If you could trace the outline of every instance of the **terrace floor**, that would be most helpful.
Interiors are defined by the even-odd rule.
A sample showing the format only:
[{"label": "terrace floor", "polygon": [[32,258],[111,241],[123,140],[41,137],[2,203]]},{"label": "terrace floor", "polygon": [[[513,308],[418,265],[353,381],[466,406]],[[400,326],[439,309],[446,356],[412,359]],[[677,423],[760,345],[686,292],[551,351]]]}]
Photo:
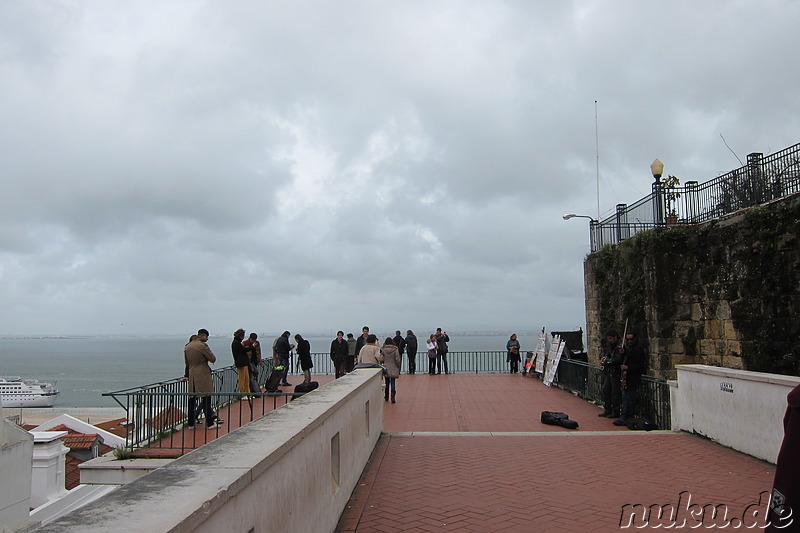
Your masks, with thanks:
[{"label": "terrace floor", "polygon": [[[384,403],[384,431],[339,522],[337,532],[429,532],[452,531],[498,532],[596,532],[614,531],[629,523],[630,505],[674,505],[678,523],[687,518],[686,527],[730,524],[732,530],[747,512],[743,526],[757,523],[760,493],[771,490],[775,466],[690,434],[666,431],[636,432],[612,425],[611,419],[597,417],[600,409],[564,391],[544,386],[541,381],[508,374],[403,375],[397,382],[397,404]],[[562,411],[581,424],[577,431],[542,424],[538,419],[542,410]],[[712,518],[700,508],[709,505],[726,505],[728,516]],[[668,515],[661,523],[652,515],[648,523],[633,521],[631,528],[670,525]]]}]

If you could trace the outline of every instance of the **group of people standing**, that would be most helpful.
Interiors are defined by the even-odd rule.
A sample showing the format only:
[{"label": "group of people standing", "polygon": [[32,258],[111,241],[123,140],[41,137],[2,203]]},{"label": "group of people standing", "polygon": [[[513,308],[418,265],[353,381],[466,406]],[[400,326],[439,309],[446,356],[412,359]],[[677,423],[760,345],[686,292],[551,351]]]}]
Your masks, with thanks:
[{"label": "group of people standing", "polygon": [[[396,404],[396,380],[400,375],[403,353],[408,354],[408,374],[416,374],[416,358],[418,351],[418,341],[412,330],[408,330],[404,338],[397,329],[395,337],[387,337],[381,347],[375,334],[370,334],[368,326],[364,326],[358,340],[349,332],[345,340],[343,331],[338,331],[335,339],[331,342],[330,356],[334,364],[336,379],[354,369],[357,363],[383,365],[386,370],[385,400]],[[192,335],[184,349],[185,370],[184,379],[188,380],[188,391],[198,395],[190,397],[187,427],[194,427],[198,419],[197,400],[204,414],[207,426],[212,429],[222,422],[214,412],[210,396],[214,391],[210,363],[216,362],[216,357],[207,344],[209,333],[207,329],[199,329],[197,335]],[[237,390],[245,394],[258,394],[262,392],[258,379],[259,368],[264,364],[260,340],[255,332],[246,337],[246,331],[240,327],[234,332],[231,347],[234,364],[238,375]],[[291,361],[292,350],[296,349],[299,364],[304,374],[304,384],[310,383],[313,365],[310,343],[299,334],[294,335],[295,343],[290,342],[291,332],[285,331],[273,341],[272,354],[274,369],[283,368],[280,386],[292,386],[285,378]],[[440,374],[443,365],[445,374],[449,374],[447,359],[449,336],[439,328],[428,339],[429,374]]]},{"label": "group of people standing", "polygon": [[616,330],[608,330],[606,334],[606,344],[600,362],[603,369],[603,376],[602,393],[604,405],[604,410],[597,416],[610,418],[614,418],[613,424],[620,426],[627,425],[629,419],[634,416],[638,389],[646,364],[646,354],[643,346],[639,342],[638,337],[634,331],[626,331],[624,342],[620,339]]},{"label": "group of people standing", "polygon": [[[396,381],[401,372],[403,352],[408,355],[408,375],[415,375],[417,367],[416,360],[419,347],[417,338],[412,330],[407,330],[405,338],[398,329],[394,337],[387,337],[381,345],[376,335],[371,334],[368,326],[363,326],[361,335],[357,339],[349,332],[345,340],[343,331],[338,331],[336,338],[331,342],[330,355],[334,365],[336,379],[353,370],[356,364],[367,366],[380,365],[385,368],[385,378],[384,399],[396,404]],[[440,374],[443,364],[446,375],[449,371],[447,359],[449,336],[438,327],[436,332],[430,336],[427,342],[429,361],[429,374]]]},{"label": "group of people standing", "polygon": [[[352,333],[348,333],[346,340],[343,331],[337,332],[337,336],[331,343],[330,353],[335,369],[335,374],[337,378],[353,370],[355,364],[359,363],[359,358],[362,348],[369,343],[370,330],[369,326],[363,326],[361,336],[355,339]],[[449,336],[438,327],[436,332],[428,338],[427,345],[429,360],[429,374],[440,374],[443,365],[445,373],[449,373],[447,359]],[[393,337],[387,337],[397,349],[401,359],[404,352],[408,358],[408,374],[413,375],[417,373],[417,356],[419,349],[418,339],[412,330],[407,330],[405,338],[399,329]]]}]

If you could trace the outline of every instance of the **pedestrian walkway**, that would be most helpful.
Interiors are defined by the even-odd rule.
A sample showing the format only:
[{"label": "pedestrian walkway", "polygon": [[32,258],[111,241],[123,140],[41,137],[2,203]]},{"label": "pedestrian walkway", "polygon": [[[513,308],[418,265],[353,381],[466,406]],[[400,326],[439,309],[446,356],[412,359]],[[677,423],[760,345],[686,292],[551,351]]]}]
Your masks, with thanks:
[{"label": "pedestrian walkway", "polygon": [[[610,419],[597,417],[600,409],[568,392],[544,386],[539,380],[506,374],[403,375],[398,381],[397,404],[384,403],[384,435],[380,440],[340,520],[337,531],[365,533],[463,531],[488,532],[602,532],[619,530],[632,516],[629,505],[642,504],[640,517],[649,506],[726,505],[729,519],[741,519],[746,509],[755,512],[761,492],[771,490],[774,466],[693,435],[667,431],[635,432],[612,425]],[[539,423],[542,410],[562,411],[581,424],[573,431]],[[695,523],[689,513],[693,509],[702,516],[696,507],[673,516],[688,519],[686,529]],[[653,514],[648,526],[659,525]],[[703,526],[711,523],[712,517],[704,516]]]}]

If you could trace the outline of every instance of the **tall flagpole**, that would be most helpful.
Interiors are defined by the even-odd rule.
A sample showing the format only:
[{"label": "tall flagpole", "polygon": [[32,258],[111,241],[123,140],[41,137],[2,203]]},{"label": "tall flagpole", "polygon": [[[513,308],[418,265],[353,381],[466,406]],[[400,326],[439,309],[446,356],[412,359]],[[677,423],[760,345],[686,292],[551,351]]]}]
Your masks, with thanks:
[{"label": "tall flagpole", "polygon": [[596,150],[596,185],[597,207],[597,220],[600,221],[600,191],[599,168],[599,134],[598,125],[597,100],[595,100],[595,116]]}]

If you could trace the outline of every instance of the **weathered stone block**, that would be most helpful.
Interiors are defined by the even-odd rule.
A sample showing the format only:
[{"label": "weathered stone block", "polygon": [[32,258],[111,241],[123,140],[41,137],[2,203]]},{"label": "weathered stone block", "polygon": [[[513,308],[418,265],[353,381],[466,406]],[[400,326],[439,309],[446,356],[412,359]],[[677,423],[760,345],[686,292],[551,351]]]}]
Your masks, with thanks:
[{"label": "weathered stone block", "polygon": [[726,368],[741,369],[745,369],[744,362],[742,358],[737,356],[726,356],[722,358],[722,366]]},{"label": "weathered stone block", "polygon": [[740,334],[736,329],[734,324],[732,320],[726,320],[722,322],[723,328],[723,338],[727,340],[736,340],[740,339]]},{"label": "weathered stone block", "polygon": [[684,355],[673,355],[671,358],[671,363],[673,367],[679,364],[696,364],[698,361],[697,357],[686,356]]},{"label": "weathered stone block", "polygon": [[707,339],[718,339],[722,338],[722,332],[719,320],[713,319],[711,320],[706,320],[704,323],[704,337]]},{"label": "weathered stone block", "polygon": [[700,354],[705,357],[711,356],[716,354],[716,341],[712,339],[701,339],[699,345],[700,343]]}]

